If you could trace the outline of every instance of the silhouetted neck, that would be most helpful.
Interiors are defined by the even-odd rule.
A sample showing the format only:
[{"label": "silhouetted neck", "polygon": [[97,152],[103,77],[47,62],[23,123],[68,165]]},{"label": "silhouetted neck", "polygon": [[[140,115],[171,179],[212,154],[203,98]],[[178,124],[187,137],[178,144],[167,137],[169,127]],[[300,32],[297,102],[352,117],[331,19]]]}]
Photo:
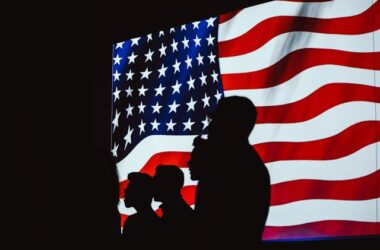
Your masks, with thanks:
[{"label": "silhouetted neck", "polygon": [[150,205],[148,206],[135,207],[136,210],[138,214],[150,214],[154,213],[154,212]]},{"label": "silhouetted neck", "polygon": [[169,201],[166,201],[161,204],[160,208],[162,208],[164,214],[169,214],[175,212],[179,209],[181,209],[185,206],[188,206],[186,202],[184,200],[181,195],[179,195]]}]

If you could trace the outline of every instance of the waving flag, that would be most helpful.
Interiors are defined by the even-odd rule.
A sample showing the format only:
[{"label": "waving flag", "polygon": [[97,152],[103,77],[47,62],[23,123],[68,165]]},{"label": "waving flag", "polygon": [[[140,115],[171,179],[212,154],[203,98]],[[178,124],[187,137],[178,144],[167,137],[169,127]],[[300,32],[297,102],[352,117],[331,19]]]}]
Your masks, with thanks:
[{"label": "waving flag", "polygon": [[[112,152],[118,162],[121,196],[128,183],[127,178],[128,173],[138,171],[153,174],[157,164],[172,164],[181,166],[185,174],[185,186],[182,191],[187,202],[192,205],[194,201],[196,182],[191,181],[186,166],[190,156],[193,138],[200,134],[207,134],[208,119],[207,114],[215,108],[221,97],[237,95],[248,97],[258,108],[257,124],[249,139],[265,162],[270,173],[272,186],[271,205],[263,240],[276,240],[346,236],[379,235],[380,193],[380,147],[380,80],[379,75],[380,31],[380,2],[372,0],[335,0],[330,1],[273,1],[224,15],[194,22],[114,44],[112,81],[113,85]],[[120,202],[120,210],[124,221],[134,210],[124,208],[124,203]]]}]

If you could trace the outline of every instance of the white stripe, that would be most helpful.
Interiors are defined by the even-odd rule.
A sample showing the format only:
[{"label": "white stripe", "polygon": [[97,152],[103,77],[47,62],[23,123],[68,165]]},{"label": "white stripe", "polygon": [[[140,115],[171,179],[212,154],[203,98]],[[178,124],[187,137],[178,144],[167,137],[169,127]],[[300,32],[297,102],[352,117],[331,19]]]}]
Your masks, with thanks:
[{"label": "white stripe", "polygon": [[324,180],[332,181],[335,180],[346,180],[353,179],[369,175],[376,171],[376,146],[380,148],[380,142],[369,145],[349,155],[342,158],[331,160],[288,160],[266,163],[266,166],[270,174],[271,184],[276,184],[290,181],[303,179]]},{"label": "white stripe", "polygon": [[[254,129],[249,138],[250,144],[256,144],[266,142],[300,142],[317,140],[333,136],[347,128],[359,122],[366,121],[376,120],[374,109],[375,103],[358,101],[356,102],[351,102],[345,103],[335,106],[316,117],[307,121],[296,123],[275,123],[257,124]],[[376,104],[377,108],[380,108],[380,104]]]},{"label": "white stripe", "polygon": [[243,96],[248,98],[257,106],[268,106],[288,104],[302,99],[308,96],[319,88],[332,83],[349,83],[370,86],[374,86],[374,74],[373,70],[348,67],[336,65],[321,65],[309,68],[298,74],[291,79],[279,85],[273,87],[261,89],[230,90],[224,92],[225,96]]},{"label": "white stripe", "polygon": [[376,214],[377,212],[376,202],[380,199],[374,199],[357,201],[327,200],[317,199],[315,200],[304,200],[276,206],[271,206],[266,224],[268,226],[290,226],[319,221],[330,220],[341,220],[367,222],[377,222]]},{"label": "white stripe", "polygon": [[[316,140],[332,136],[340,132],[353,124],[363,121],[375,120],[374,107],[375,104],[370,102],[351,102],[338,105],[314,118],[308,121],[297,123],[271,124],[257,124],[249,139],[251,144],[274,141],[283,141],[296,142]],[[120,181],[126,180],[129,173],[140,171],[141,169],[153,155],[162,152],[191,152],[193,147],[192,143],[195,136],[176,136],[154,135],[146,138],[136,146],[134,150],[121,161],[117,165],[119,177]],[[329,124],[329,126],[321,126],[321,124]],[[379,115],[376,119],[380,119]]]},{"label": "white stripe", "polygon": [[129,173],[133,172],[137,172],[141,170],[141,169],[153,155],[163,152],[191,152],[193,147],[192,145],[193,139],[197,136],[180,136],[158,135],[153,135],[146,138],[139,143],[124,159],[117,163],[117,167],[119,176],[119,181],[126,180]]},{"label": "white stripe", "polygon": [[328,19],[351,16],[357,15],[367,10],[372,4],[372,0],[335,0],[335,1],[320,3],[307,3],[295,2],[275,1],[250,7],[244,9],[231,19],[228,21],[219,25],[219,30],[218,35],[219,41],[226,41],[242,35],[261,22],[271,17],[284,16],[296,16],[318,18]]},{"label": "white stripe", "polygon": [[[373,32],[357,35],[347,35],[327,34],[308,32],[290,32],[279,35],[271,40],[259,49],[243,55],[228,57],[222,57],[219,59],[220,63],[220,69],[222,74],[235,73],[239,73],[257,71],[268,67],[276,63],[290,53],[297,50],[309,48],[313,48],[337,50],[351,52],[373,52]],[[380,29],[374,33],[376,33],[380,33]]]}]

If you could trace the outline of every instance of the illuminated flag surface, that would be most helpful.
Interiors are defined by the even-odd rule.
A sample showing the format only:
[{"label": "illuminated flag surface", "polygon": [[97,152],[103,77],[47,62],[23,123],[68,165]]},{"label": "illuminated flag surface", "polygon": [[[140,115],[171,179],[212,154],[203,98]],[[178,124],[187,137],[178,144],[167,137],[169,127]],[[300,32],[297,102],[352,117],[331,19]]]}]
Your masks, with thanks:
[{"label": "illuminated flag surface", "polygon": [[[182,191],[185,199],[189,204],[194,205],[196,182],[190,180],[187,165],[192,147],[193,138],[200,134],[207,134],[208,114],[214,109],[221,98],[236,95],[248,97],[257,106],[258,112],[257,124],[249,139],[264,161],[270,173],[272,187],[271,205],[263,240],[279,240],[344,236],[374,235],[379,234],[380,194],[379,148],[380,144],[380,77],[379,73],[380,31],[380,2],[369,0],[293,1],[268,2],[223,15],[167,29],[114,44],[112,78],[113,97],[112,120],[112,152],[117,161],[120,183],[120,199],[128,183],[127,174],[136,171],[153,174],[157,164],[172,164],[181,166],[185,174],[185,186]],[[124,203],[120,201],[119,208],[123,222],[134,210],[124,208]]]}]

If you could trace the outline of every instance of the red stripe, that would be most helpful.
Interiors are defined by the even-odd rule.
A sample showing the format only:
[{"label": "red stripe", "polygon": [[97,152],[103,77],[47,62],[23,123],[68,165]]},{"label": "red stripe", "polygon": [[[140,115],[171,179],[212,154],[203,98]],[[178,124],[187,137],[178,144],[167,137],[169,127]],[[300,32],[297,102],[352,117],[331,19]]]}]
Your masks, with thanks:
[{"label": "red stripe", "polygon": [[224,90],[251,89],[272,87],[280,84],[288,80],[308,68],[320,65],[331,64],[368,69],[380,69],[377,64],[375,68],[373,59],[374,55],[379,56],[380,52],[372,53],[358,53],[334,50],[326,49],[302,49],[293,51],[276,63],[264,69],[256,71],[243,73],[221,74]]},{"label": "red stripe", "polygon": [[335,237],[342,236],[353,236],[376,235],[377,231],[377,227],[380,226],[380,223],[372,222],[339,221],[332,220],[330,221],[321,221],[304,224],[300,225],[290,226],[275,227],[271,226],[266,226],[263,236],[263,240],[293,239],[302,238]]},{"label": "red stripe", "polygon": [[240,10],[235,10],[237,11],[233,11],[225,14],[220,15],[219,20],[219,24],[223,23],[231,19],[235,16],[240,12],[242,11]]},{"label": "red stripe", "polygon": [[331,137],[313,141],[303,142],[272,142],[262,143],[254,145],[255,148],[265,163],[282,160],[327,160],[340,158],[348,155],[362,148],[379,140],[376,136],[376,126],[380,125],[380,121],[364,121],[356,124],[346,129],[340,133]]},{"label": "red stripe", "polygon": [[367,10],[359,15],[332,19],[325,19],[305,17],[295,16],[278,16],[267,19],[258,24],[246,33],[233,39],[227,41],[223,41],[218,44],[220,57],[227,57],[245,54],[256,50],[278,35],[289,32],[302,31],[306,31],[318,33],[337,34],[345,34],[350,35],[366,33],[380,29],[380,17],[373,22],[373,14],[379,12],[380,12],[380,3],[377,2]]},{"label": "red stripe", "polygon": [[257,123],[292,123],[305,121],[315,117],[327,110],[337,105],[348,102],[355,101],[364,101],[380,103],[380,88],[376,88],[371,86],[343,83],[335,83],[323,86],[305,98],[293,103],[274,106],[265,106],[257,107],[258,112]]},{"label": "red stripe", "polygon": [[377,186],[377,178],[380,178],[380,169],[378,171],[366,176],[354,179],[337,181],[311,180],[297,180],[271,185],[271,206],[278,205],[308,199],[325,199],[348,200],[366,200],[376,198],[378,198],[380,193],[380,186]]}]

